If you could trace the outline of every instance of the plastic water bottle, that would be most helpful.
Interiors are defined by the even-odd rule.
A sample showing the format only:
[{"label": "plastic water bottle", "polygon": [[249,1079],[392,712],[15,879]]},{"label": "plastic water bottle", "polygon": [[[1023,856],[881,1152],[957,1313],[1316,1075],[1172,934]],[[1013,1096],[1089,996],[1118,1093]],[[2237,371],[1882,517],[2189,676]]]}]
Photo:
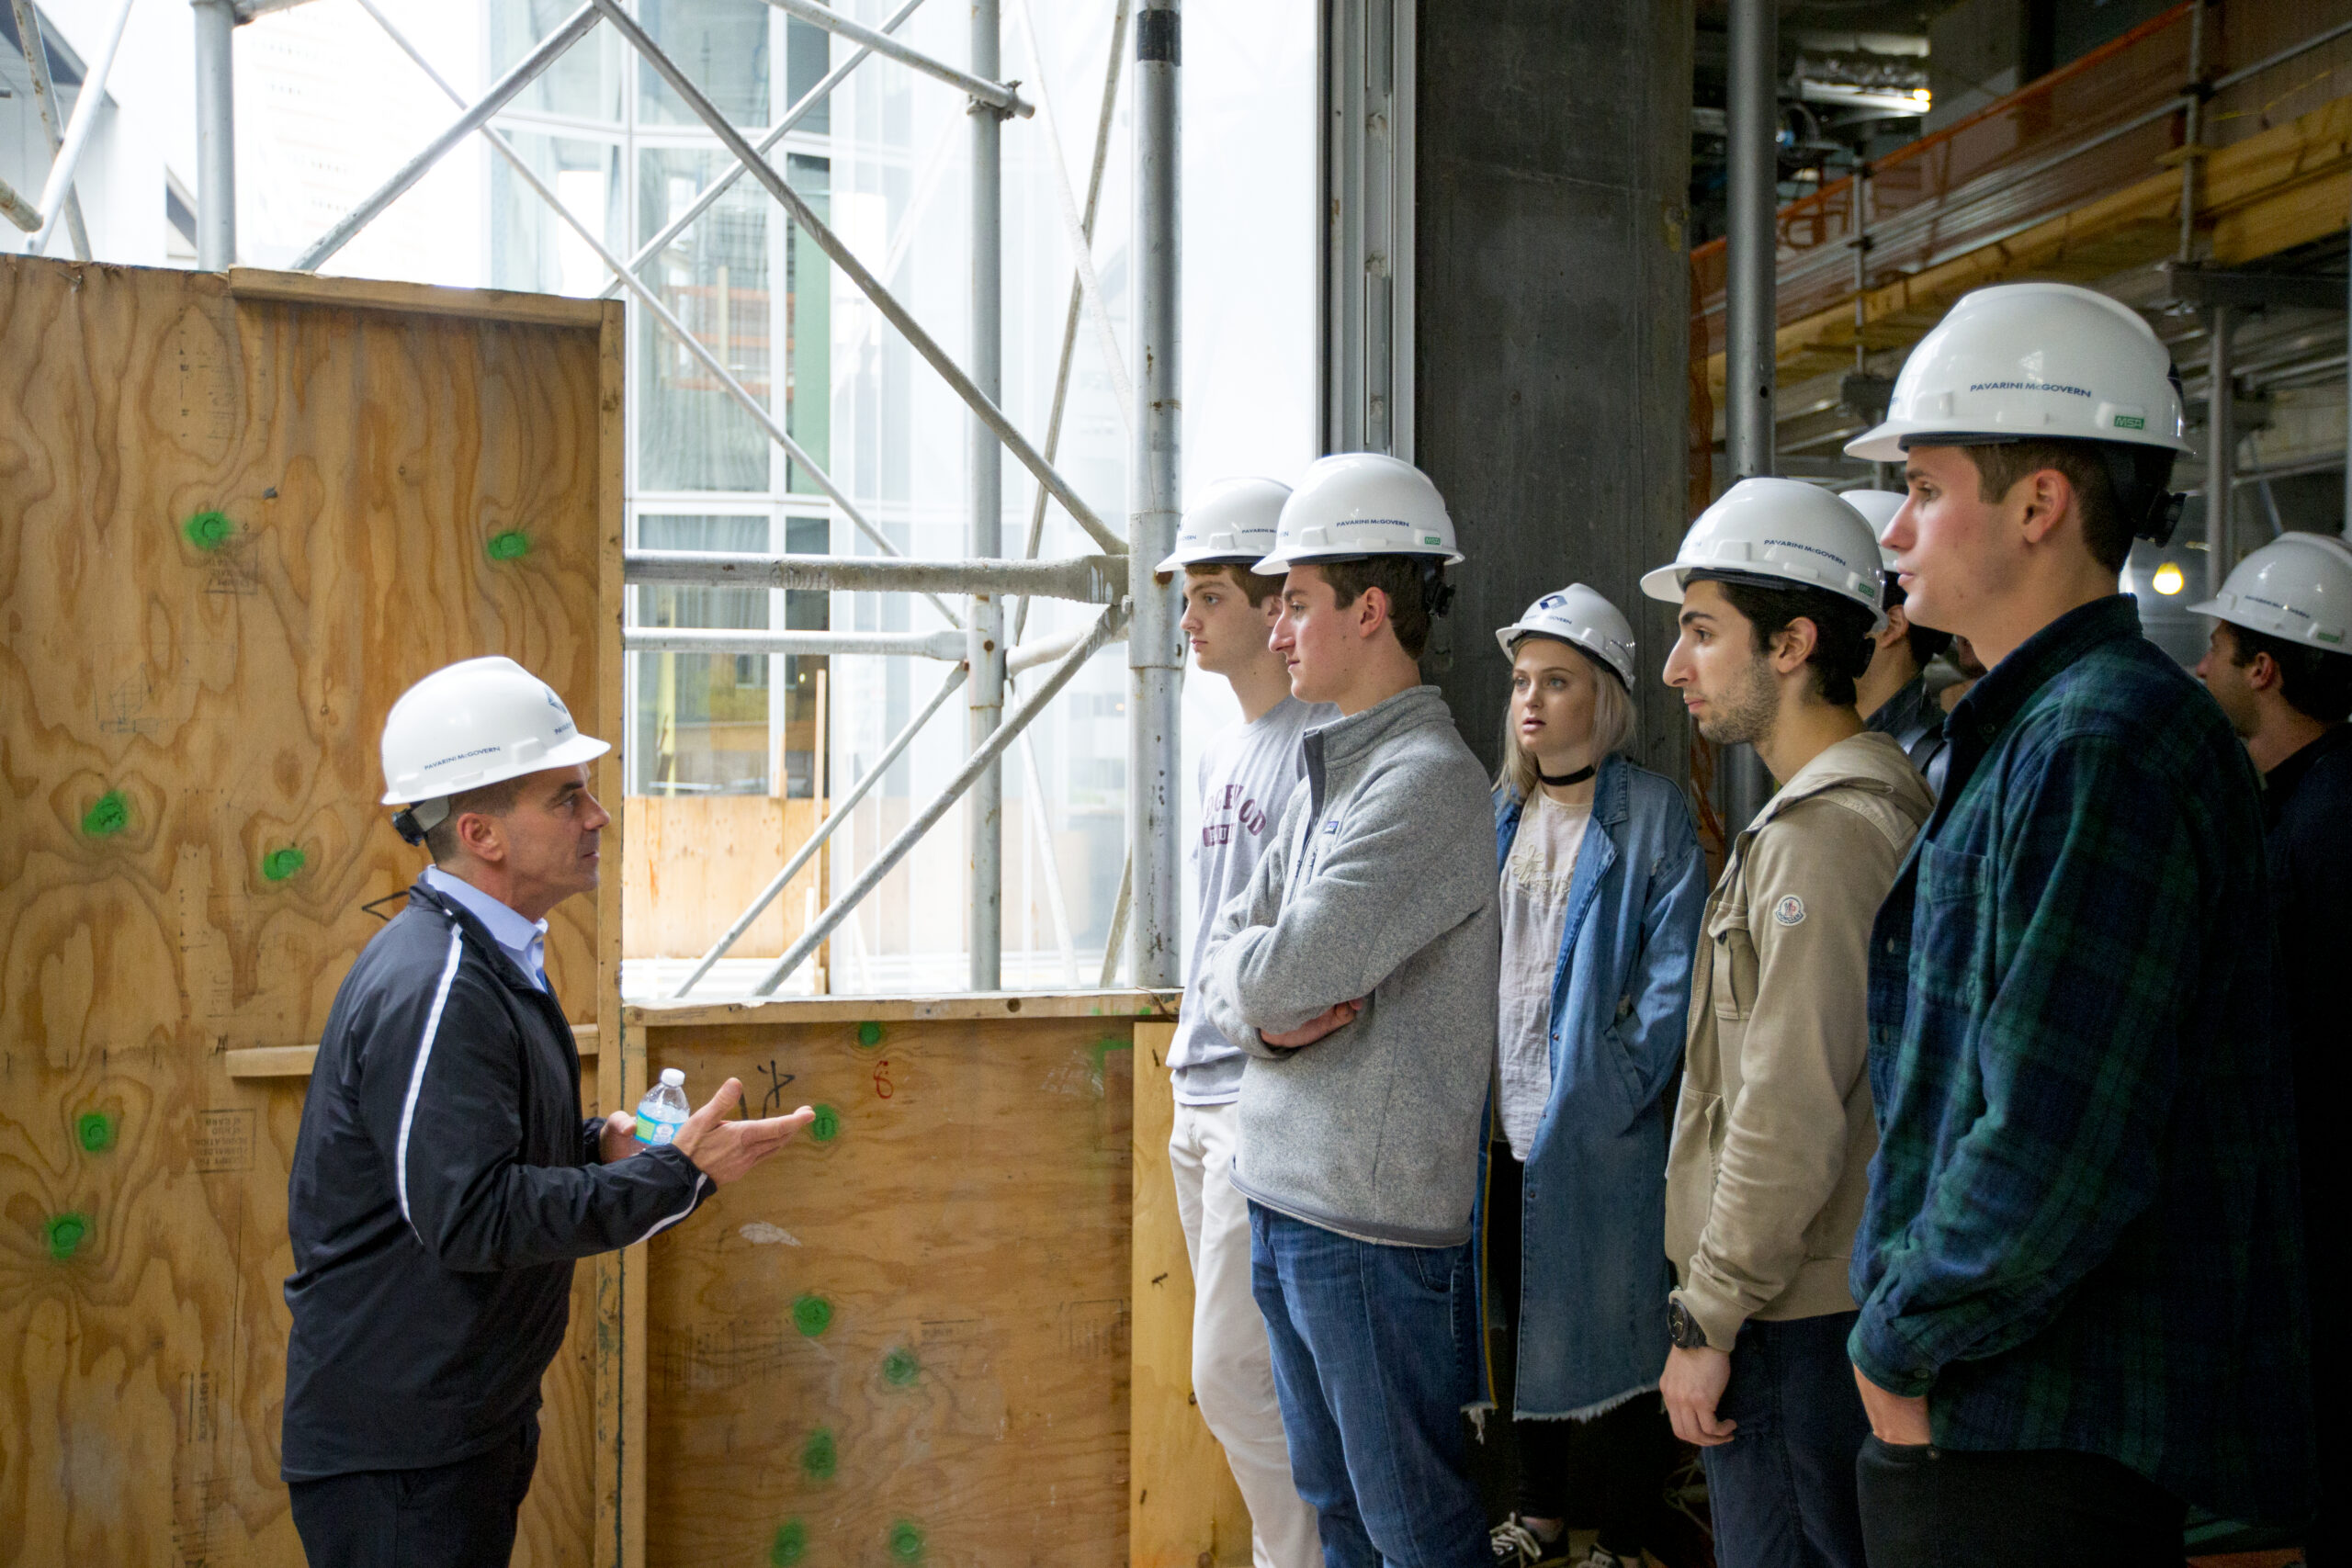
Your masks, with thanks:
[{"label": "plastic water bottle", "polygon": [[638,1142],[650,1145],[670,1145],[691,1113],[683,1088],[685,1077],[680,1068],[664,1068],[660,1075],[660,1081],[648,1092],[636,1110],[634,1134]]}]

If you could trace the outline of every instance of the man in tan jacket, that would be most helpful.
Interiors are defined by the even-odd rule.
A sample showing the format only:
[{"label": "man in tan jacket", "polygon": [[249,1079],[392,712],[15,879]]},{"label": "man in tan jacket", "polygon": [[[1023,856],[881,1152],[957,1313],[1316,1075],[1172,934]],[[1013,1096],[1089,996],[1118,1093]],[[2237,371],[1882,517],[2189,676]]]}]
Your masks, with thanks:
[{"label": "man in tan jacket", "polygon": [[1695,524],[1676,562],[1644,580],[1653,596],[1679,600],[1681,633],[1664,670],[1708,739],[1751,744],[1781,788],[1736,840],[1709,904],[1694,969],[1685,1072],[1668,1162],[1666,1241],[1681,1282],[1667,1303],[1673,1345],[1660,1385],[1678,1435],[1702,1447],[1722,1568],[1864,1568],[1854,1462],[1869,1428],[1844,1351],[1857,1308],[1847,1283],[1849,1252],[1862,1210],[1876,1132],[1867,1073],[1866,955],[1872,918],[1934,800],[1896,742],[1864,731],[1855,705],[1855,679],[1868,666],[1880,604],[1878,547],[1867,523],[1836,496],[1793,480],[1753,479],[1738,485]]}]

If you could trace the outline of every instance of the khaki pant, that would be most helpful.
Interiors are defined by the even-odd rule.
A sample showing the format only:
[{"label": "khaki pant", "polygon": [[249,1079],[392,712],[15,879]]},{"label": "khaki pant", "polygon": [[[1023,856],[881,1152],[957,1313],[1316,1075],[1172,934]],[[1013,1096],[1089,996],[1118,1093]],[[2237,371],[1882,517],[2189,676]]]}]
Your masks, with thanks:
[{"label": "khaki pant", "polygon": [[1274,1386],[1267,1332],[1251,1290],[1251,1242],[1247,1202],[1229,1179],[1238,1126],[1236,1105],[1192,1106],[1178,1103],[1169,1149],[1178,1205],[1194,1281],[1192,1379],[1200,1413],[1224,1450],[1253,1523],[1253,1568],[1321,1568],[1323,1561],[1316,1512],[1296,1493]]}]

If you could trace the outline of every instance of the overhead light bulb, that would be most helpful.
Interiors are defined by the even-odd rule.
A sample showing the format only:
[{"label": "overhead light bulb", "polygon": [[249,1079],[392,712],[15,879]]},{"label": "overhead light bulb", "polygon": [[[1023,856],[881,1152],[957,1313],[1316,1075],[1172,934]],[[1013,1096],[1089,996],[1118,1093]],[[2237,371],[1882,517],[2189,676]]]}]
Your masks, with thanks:
[{"label": "overhead light bulb", "polygon": [[2152,577],[2152,585],[2158,593],[2167,596],[2174,596],[2181,592],[2185,585],[2185,576],[2178,565],[2171,562],[2165,562],[2156,568]]}]

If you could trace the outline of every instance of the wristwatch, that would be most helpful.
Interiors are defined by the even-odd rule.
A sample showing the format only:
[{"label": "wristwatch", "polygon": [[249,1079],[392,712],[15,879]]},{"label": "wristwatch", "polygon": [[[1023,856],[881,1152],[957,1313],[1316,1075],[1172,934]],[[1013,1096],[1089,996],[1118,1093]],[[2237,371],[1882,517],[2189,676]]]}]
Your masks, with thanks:
[{"label": "wristwatch", "polygon": [[1686,1349],[1704,1348],[1709,1345],[1704,1329],[1679,1298],[1669,1297],[1668,1313],[1670,1342],[1677,1348]]}]

